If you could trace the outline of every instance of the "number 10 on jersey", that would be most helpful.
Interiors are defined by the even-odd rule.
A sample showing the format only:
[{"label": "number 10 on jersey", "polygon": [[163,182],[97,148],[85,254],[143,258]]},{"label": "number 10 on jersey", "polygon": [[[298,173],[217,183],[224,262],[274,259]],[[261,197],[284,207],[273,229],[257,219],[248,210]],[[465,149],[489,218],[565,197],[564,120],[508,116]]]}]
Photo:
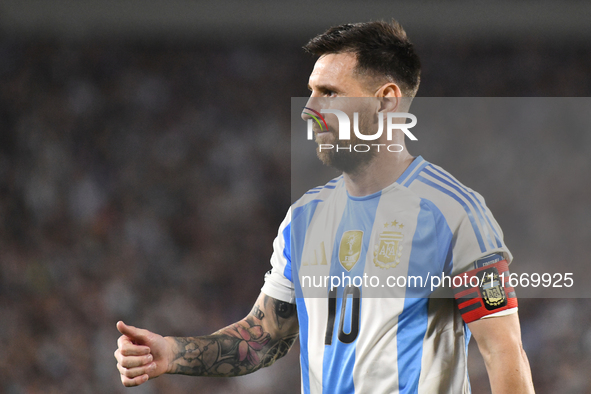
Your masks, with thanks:
[{"label": "number 10 on jersey", "polygon": [[[347,286],[343,291],[342,303],[341,308],[338,336],[339,341],[346,344],[354,342],[358,335],[359,331],[360,297],[360,289],[355,286]],[[337,288],[330,289],[328,300],[328,316],[326,333],[325,338],[325,345],[331,345],[332,341],[337,305]],[[348,311],[350,311],[350,327],[348,327],[348,332],[345,332],[345,319]]]}]

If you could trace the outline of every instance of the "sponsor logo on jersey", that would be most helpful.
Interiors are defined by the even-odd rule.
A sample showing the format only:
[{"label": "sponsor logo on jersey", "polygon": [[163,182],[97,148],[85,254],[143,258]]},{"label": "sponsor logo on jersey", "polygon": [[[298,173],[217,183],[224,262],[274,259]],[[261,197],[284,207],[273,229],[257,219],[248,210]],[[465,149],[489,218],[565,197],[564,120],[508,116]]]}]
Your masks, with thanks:
[{"label": "sponsor logo on jersey", "polygon": [[373,261],[376,266],[383,269],[392,268],[396,267],[400,262],[403,247],[402,243],[404,235],[400,230],[405,226],[395,220],[393,221],[384,223],[384,228],[386,229],[379,234],[377,245],[374,246],[374,256]]},{"label": "sponsor logo on jersey", "polygon": [[480,281],[480,289],[483,301],[487,310],[492,310],[507,306],[507,299],[501,278],[496,267],[491,267],[480,272],[479,271]]},{"label": "sponsor logo on jersey", "polygon": [[342,266],[349,272],[359,260],[362,245],[363,235],[363,231],[357,230],[351,230],[344,233],[341,239],[339,250],[339,260]]}]

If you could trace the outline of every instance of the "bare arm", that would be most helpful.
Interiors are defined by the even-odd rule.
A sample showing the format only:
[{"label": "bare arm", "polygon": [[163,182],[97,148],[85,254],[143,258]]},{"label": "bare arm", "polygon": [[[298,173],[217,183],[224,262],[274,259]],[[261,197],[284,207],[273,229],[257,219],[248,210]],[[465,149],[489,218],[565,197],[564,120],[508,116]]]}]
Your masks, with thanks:
[{"label": "bare arm", "polygon": [[118,348],[115,354],[122,381],[125,386],[135,386],[164,373],[183,374],[187,375],[227,377],[247,374],[269,365],[286,354],[298,337],[298,323],[295,305],[280,301],[261,293],[249,315],[240,321],[207,336],[195,337],[163,337],[146,330],[131,327],[119,322],[117,326],[122,335],[118,342]]},{"label": "bare arm", "polygon": [[480,351],[483,356],[489,377],[492,393],[497,394],[509,393],[518,394],[525,394],[534,393],[531,371],[527,357],[522,347],[520,326],[517,313],[509,315],[481,319],[468,324],[469,328],[476,340]]},{"label": "bare arm", "polygon": [[298,325],[295,305],[280,301],[261,293],[249,315],[242,320],[208,336],[183,338],[165,338],[172,341],[174,357],[167,372],[190,375],[227,377],[247,374],[269,365],[286,354],[298,337]]}]

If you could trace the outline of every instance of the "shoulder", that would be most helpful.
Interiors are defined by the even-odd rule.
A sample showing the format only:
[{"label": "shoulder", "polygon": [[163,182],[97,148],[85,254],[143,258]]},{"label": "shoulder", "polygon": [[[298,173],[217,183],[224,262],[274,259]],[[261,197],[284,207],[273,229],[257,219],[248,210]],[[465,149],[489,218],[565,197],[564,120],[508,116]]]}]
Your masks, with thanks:
[{"label": "shoulder", "polygon": [[451,218],[460,218],[472,215],[478,216],[482,216],[487,213],[486,205],[483,197],[478,193],[457,180],[454,176],[442,168],[419,157],[415,161],[420,160],[414,166],[413,171],[404,174],[398,182],[402,186],[418,196],[430,206],[434,206],[445,216]]},{"label": "shoulder", "polygon": [[313,188],[309,190],[292,205],[291,208],[292,214],[302,211],[307,207],[314,206],[321,202],[325,202],[333,198],[344,191],[344,185],[343,176],[340,176],[329,181],[324,185]]},{"label": "shoulder", "polygon": [[507,261],[511,261],[511,256],[504,243],[502,230],[486,205],[484,198],[477,192],[463,184],[443,168],[423,160],[416,167],[414,172],[401,181],[401,185],[418,196],[435,212],[443,219],[453,234],[457,250],[462,252],[462,257],[455,256],[457,260],[465,257],[464,265],[493,252],[503,252]]}]

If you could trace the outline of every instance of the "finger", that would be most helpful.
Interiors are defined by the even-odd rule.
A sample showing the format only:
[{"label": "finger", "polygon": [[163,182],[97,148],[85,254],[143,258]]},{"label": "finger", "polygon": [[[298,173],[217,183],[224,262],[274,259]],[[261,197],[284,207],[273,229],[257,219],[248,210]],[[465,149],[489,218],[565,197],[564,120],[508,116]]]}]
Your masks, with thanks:
[{"label": "finger", "polygon": [[150,347],[144,345],[140,345],[134,344],[127,336],[123,335],[117,340],[118,348],[123,356],[138,356],[145,355],[150,353]]},{"label": "finger", "polygon": [[136,328],[136,327],[126,325],[124,322],[120,321],[117,324],[117,328],[121,334],[125,335],[134,341],[138,341],[144,343],[149,340],[148,336],[150,333],[148,330]]},{"label": "finger", "polygon": [[121,375],[121,379],[122,383],[125,387],[132,387],[137,386],[144,383],[149,379],[148,375],[143,375],[136,377],[132,379],[125,377],[127,376]]},{"label": "finger", "polygon": [[121,365],[118,362],[117,367],[121,375],[122,375],[130,379],[132,379],[139,376],[146,375],[154,371],[156,367],[155,363],[151,363],[143,366],[131,368],[126,368]]},{"label": "finger", "polygon": [[146,356],[132,356],[122,357],[119,361],[122,367],[127,368],[131,368],[138,367],[150,364],[153,360],[153,358],[151,354],[150,354]]},{"label": "finger", "polygon": [[132,345],[125,345],[125,346],[121,348],[121,355],[125,357],[130,356],[143,356],[149,354],[150,354],[150,348],[144,346]]}]

